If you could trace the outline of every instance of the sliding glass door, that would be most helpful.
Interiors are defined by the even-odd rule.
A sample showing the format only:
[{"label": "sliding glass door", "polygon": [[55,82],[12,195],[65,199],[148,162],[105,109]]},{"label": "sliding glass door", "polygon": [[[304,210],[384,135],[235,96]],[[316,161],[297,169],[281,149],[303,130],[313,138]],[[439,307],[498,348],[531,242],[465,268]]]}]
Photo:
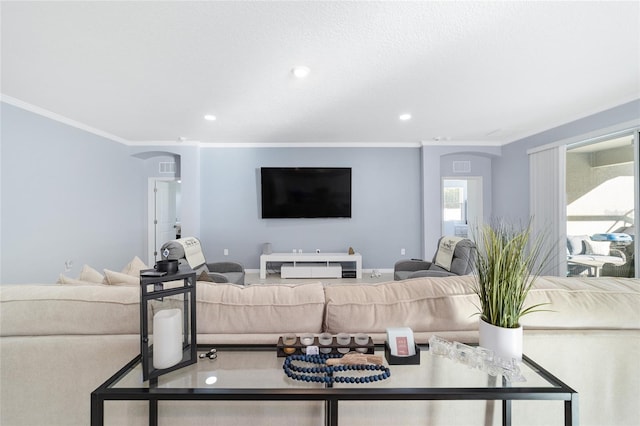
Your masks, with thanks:
[{"label": "sliding glass door", "polygon": [[566,157],[566,198],[567,266],[568,276],[605,276],[636,277],[635,248],[638,235],[636,224],[638,164],[637,151],[638,133],[630,133],[604,139],[567,146]]}]

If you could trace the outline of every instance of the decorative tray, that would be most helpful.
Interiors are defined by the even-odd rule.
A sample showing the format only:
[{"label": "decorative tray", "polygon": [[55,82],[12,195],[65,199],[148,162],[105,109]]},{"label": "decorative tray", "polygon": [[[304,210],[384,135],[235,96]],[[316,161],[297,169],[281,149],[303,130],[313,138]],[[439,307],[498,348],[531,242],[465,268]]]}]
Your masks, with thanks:
[{"label": "decorative tray", "polygon": [[300,336],[296,336],[295,342],[285,344],[282,336],[278,338],[277,351],[278,357],[284,357],[296,354],[306,354],[306,346],[317,346],[319,349],[321,354],[342,354],[354,351],[365,354],[373,354],[375,351],[375,346],[370,336],[368,339],[368,343],[364,345],[356,344],[354,336],[351,336],[348,344],[338,344],[336,336],[333,336],[330,344],[320,344],[317,336],[313,336],[313,342],[308,344],[304,344],[300,341],[304,338]]}]

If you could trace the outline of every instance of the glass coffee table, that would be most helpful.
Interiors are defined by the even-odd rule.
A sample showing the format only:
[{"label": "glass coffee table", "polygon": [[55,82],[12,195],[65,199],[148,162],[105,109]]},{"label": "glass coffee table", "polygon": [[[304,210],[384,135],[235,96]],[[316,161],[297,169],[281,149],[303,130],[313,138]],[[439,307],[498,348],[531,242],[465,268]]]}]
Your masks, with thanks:
[{"label": "glass coffee table", "polygon": [[[158,403],[165,401],[324,401],[324,424],[332,426],[339,425],[339,401],[495,400],[502,401],[502,425],[511,425],[511,400],[564,400],[564,425],[578,426],[578,393],[524,355],[521,369],[526,381],[511,383],[500,377],[491,376],[479,370],[470,369],[449,359],[429,354],[428,345],[420,345],[421,361],[419,365],[390,365],[390,377],[384,380],[367,383],[323,383],[299,381],[287,377],[283,369],[284,357],[277,357],[276,345],[229,346],[220,344],[217,348],[217,359],[199,358],[197,363],[144,382],[139,355],[91,393],[91,426],[100,426],[104,424],[105,401],[149,401],[149,425],[158,425]],[[384,359],[384,348],[376,346],[375,353]],[[212,346],[199,346],[199,353],[207,352]]]}]

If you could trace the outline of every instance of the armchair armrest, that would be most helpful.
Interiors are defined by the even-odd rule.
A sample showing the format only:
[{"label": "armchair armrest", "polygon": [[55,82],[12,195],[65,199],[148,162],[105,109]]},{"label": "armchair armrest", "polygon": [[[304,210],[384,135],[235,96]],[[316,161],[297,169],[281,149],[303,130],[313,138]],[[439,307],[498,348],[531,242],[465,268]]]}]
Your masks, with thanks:
[{"label": "armchair armrest", "polygon": [[209,272],[208,275],[211,280],[216,283],[229,283],[229,279],[224,275],[219,273],[213,272]]},{"label": "armchair armrest", "polygon": [[626,256],[623,251],[622,251],[618,249],[610,249],[610,251],[609,255],[612,256],[622,258],[625,263],[626,263]]},{"label": "armchair armrest", "polygon": [[432,263],[428,261],[412,259],[410,260],[401,260],[395,263],[394,267],[394,271],[416,271],[425,270],[429,268]]}]

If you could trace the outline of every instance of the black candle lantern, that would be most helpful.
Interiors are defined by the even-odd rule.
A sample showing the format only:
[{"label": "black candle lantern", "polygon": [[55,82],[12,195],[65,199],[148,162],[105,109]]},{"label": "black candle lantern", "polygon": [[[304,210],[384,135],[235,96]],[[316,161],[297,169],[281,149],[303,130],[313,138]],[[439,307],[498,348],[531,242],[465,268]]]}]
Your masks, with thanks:
[{"label": "black candle lantern", "polygon": [[194,271],[186,265],[181,267],[174,273],[160,272],[156,269],[144,270],[140,272],[141,299],[140,320],[141,355],[144,381],[152,379],[169,372],[197,362],[196,323],[196,280]]}]

